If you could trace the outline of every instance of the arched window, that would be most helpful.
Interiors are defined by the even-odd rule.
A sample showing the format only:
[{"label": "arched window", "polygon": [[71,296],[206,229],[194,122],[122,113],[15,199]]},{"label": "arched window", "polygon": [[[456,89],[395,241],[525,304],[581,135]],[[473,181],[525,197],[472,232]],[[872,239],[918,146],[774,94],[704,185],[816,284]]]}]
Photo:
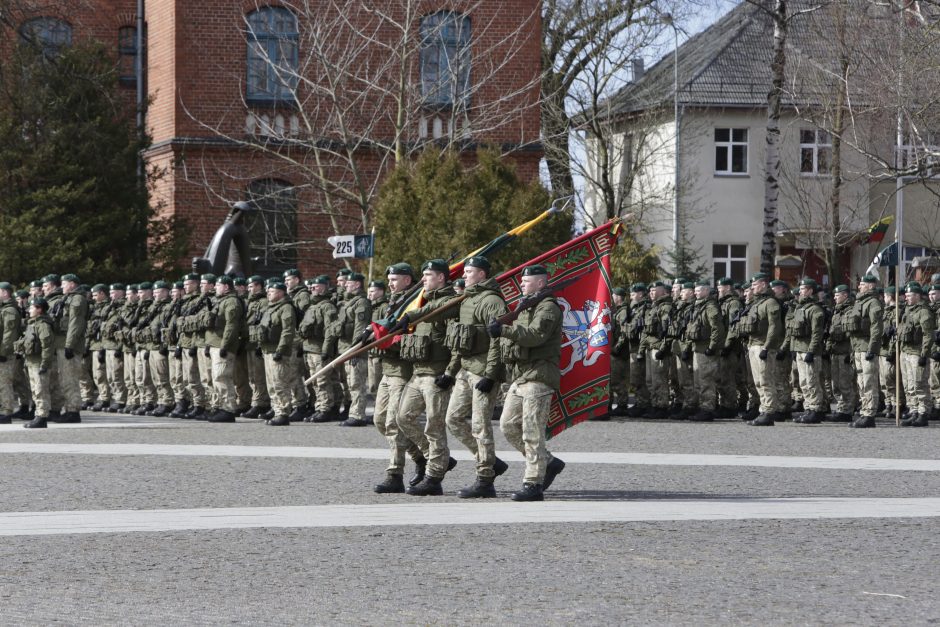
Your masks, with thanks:
[{"label": "arched window", "polygon": [[471,48],[470,44],[471,24],[469,17],[451,11],[441,11],[422,18],[420,27],[421,37],[420,62],[421,90],[425,105],[432,108],[449,108],[455,106],[467,106],[470,88]]},{"label": "arched window", "polygon": [[296,16],[289,10],[281,7],[263,7],[247,15],[247,83],[246,96],[249,101],[293,101],[298,81],[298,29]]},{"label": "arched window", "polygon": [[36,46],[48,57],[57,56],[62,48],[72,45],[72,27],[67,23],[54,17],[39,17],[25,21],[20,29],[20,35],[26,43]]},{"label": "arched window", "polygon": [[246,221],[246,229],[249,234],[253,271],[262,274],[274,274],[295,266],[297,262],[297,201],[294,187],[289,183],[275,179],[260,179],[248,184],[248,199],[259,210]]},{"label": "arched window", "polygon": [[119,75],[119,79],[122,83],[129,84],[135,84],[137,80],[137,56],[138,52],[137,31],[136,27],[130,26],[126,26],[119,29],[118,34]]}]

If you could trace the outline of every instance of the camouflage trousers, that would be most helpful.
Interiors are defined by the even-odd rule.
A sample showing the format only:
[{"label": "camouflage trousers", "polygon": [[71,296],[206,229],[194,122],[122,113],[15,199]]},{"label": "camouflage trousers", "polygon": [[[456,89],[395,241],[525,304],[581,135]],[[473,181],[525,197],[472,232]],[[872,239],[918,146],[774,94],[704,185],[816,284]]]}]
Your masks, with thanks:
[{"label": "camouflage trousers", "polygon": [[199,348],[192,347],[188,348],[183,348],[182,357],[182,375],[189,394],[190,399],[194,407],[207,408],[207,402],[206,391],[202,384],[199,368],[198,357]]},{"label": "camouflage trousers", "polygon": [[718,380],[717,385],[718,403],[722,408],[731,409],[737,409],[739,402],[739,395],[737,383],[737,379],[740,371],[739,364],[741,360],[741,353],[737,350],[733,350],[726,356],[718,356]]},{"label": "camouflage trousers", "polygon": [[[389,447],[390,457],[389,465],[385,472],[389,474],[402,475],[404,471],[406,452],[414,461],[424,460],[422,448],[403,434],[398,425],[397,417],[402,393],[408,382],[405,378],[396,376],[384,375],[380,381],[376,393],[373,421],[380,434],[385,437]],[[427,450],[427,441],[425,435],[421,433],[423,449]]]},{"label": "camouflage trousers", "polygon": [[296,408],[300,408],[308,405],[309,399],[304,381],[306,379],[305,372],[305,362],[303,356],[302,349],[299,345],[294,349],[289,356],[284,356],[283,360],[287,361],[292,373],[290,378],[291,384],[291,391],[292,407]]},{"label": "camouflage trousers", "polygon": [[382,362],[379,357],[369,356],[368,359],[368,368],[367,391],[370,394],[375,395],[383,375]]},{"label": "camouflage trousers", "polygon": [[221,348],[211,347],[210,353],[212,368],[212,379],[214,387],[216,401],[214,406],[228,412],[235,413],[237,406],[237,401],[235,381],[235,362],[236,358],[233,352],[227,351],[223,358]]},{"label": "camouflage trousers", "polygon": [[859,396],[861,416],[866,417],[873,416],[879,410],[879,388],[880,384],[879,371],[879,358],[876,354],[870,361],[865,358],[866,352],[856,352],[854,354],[854,364],[857,375],[856,379]]},{"label": "camouflage trousers", "polygon": [[629,384],[628,380],[630,371],[630,367],[629,358],[615,356],[611,356],[610,394],[612,403],[616,404],[623,409],[628,405],[629,399]]},{"label": "camouflage trousers", "polygon": [[98,401],[104,405],[110,404],[112,396],[108,379],[107,366],[107,351],[103,349],[91,351],[90,355],[92,371],[92,375],[97,393]]},{"label": "camouflage trousers", "polygon": [[[414,374],[402,391],[397,419],[399,428],[406,437],[420,446],[427,461],[426,472],[428,476],[439,479],[443,478],[449,462],[449,451],[445,418],[450,392],[439,387],[434,382],[435,375],[424,375]],[[426,415],[426,423],[423,431],[417,419],[423,411]],[[426,441],[427,450],[421,445]]]},{"label": "camouflage trousers", "polygon": [[[331,379],[331,372],[327,372],[318,376],[313,380],[312,385],[315,401],[315,405],[314,409],[318,412],[326,412],[334,405],[333,390],[333,385]],[[325,365],[326,361],[322,355],[317,353],[306,353],[305,356],[306,363],[311,376],[318,371]]]},{"label": "camouflage trousers", "polygon": [[258,349],[250,347],[247,350],[247,358],[248,378],[251,389],[251,405],[257,407],[270,407],[270,399],[266,380],[263,355],[259,354]]},{"label": "camouflage trousers", "polygon": [[127,401],[127,390],[124,369],[124,363],[125,355],[122,350],[106,350],[106,368],[108,383],[111,395],[111,402],[124,405]]},{"label": "camouflage trousers", "polygon": [[929,387],[929,368],[918,365],[919,356],[906,353],[901,353],[901,360],[902,380],[909,409],[913,412],[921,414],[928,414],[932,408],[932,400]]},{"label": "camouflage trousers", "polygon": [[79,382],[80,392],[80,396],[83,404],[94,402],[98,396],[98,392],[93,373],[93,353],[86,351],[84,355],[80,358],[82,362],[81,377]]},{"label": "camouflage trousers", "polygon": [[[782,376],[788,376],[789,362],[778,362],[776,358],[778,351],[772,350],[768,351],[765,359],[760,359],[760,354],[763,349],[760,345],[753,345],[748,347],[748,355],[751,373],[760,401],[759,412],[764,413],[776,413],[785,411],[786,404],[782,397],[782,387],[776,379]],[[781,374],[781,363],[787,363],[787,370]]]},{"label": "camouflage trousers", "polygon": [[143,349],[138,349],[136,354],[134,363],[136,384],[139,392],[141,404],[155,404],[157,399],[157,395],[151,371],[149,355],[151,351]]},{"label": "camouflage trousers", "polygon": [[248,409],[252,404],[252,390],[249,384],[247,368],[247,355],[245,349],[241,349],[235,352],[234,371],[234,382],[236,393],[236,407],[239,409]]},{"label": "camouflage trousers", "polygon": [[271,405],[277,417],[286,416],[291,413],[292,403],[291,389],[294,370],[286,356],[282,356],[280,360],[275,361],[273,353],[264,353],[264,365],[267,387],[271,401]]},{"label": "camouflage trousers", "polygon": [[685,408],[694,407],[706,411],[715,411],[719,378],[718,374],[719,364],[721,358],[716,355],[708,356],[701,352],[695,352],[693,356],[692,370],[693,374],[693,385],[690,390],[685,403]]},{"label": "camouflage trousers", "polygon": [[851,355],[837,355],[833,354],[830,358],[830,369],[833,393],[837,413],[850,414],[854,413],[856,398],[855,368]]},{"label": "camouflage trousers", "polygon": [[156,392],[156,400],[157,404],[172,407],[174,403],[174,396],[173,389],[170,382],[170,356],[161,354],[160,350],[151,350],[149,356],[149,368],[151,375],[154,388]]},{"label": "camouflage trousers", "polygon": [[500,420],[500,428],[507,441],[525,456],[524,482],[542,485],[546,466],[553,458],[546,448],[546,428],[554,390],[546,384],[539,382],[513,382],[508,391]]},{"label": "camouflage trousers", "polygon": [[18,365],[18,361],[12,356],[6,358],[4,362],[0,363],[0,415],[7,416],[13,413],[17,408],[14,389],[15,370]]},{"label": "camouflage trousers", "polygon": [[51,387],[51,383],[52,374],[51,369],[44,373],[40,374],[40,360],[27,360],[27,369],[30,386],[32,393],[32,400],[35,407],[35,417],[40,418],[48,418],[52,408]]},{"label": "camouflage trousers", "polygon": [[930,358],[929,365],[929,388],[934,405],[936,406],[937,400],[940,399],[940,363]]},{"label": "camouflage trousers", "polygon": [[170,383],[174,399],[178,404],[190,400],[188,391],[183,374],[183,362],[182,349],[176,348],[171,348],[168,362]]},{"label": "camouflage trousers", "polygon": [[633,391],[634,395],[635,404],[640,407],[648,407],[650,404],[650,393],[646,381],[646,368],[645,361],[639,360],[639,353],[631,352],[629,358],[629,384]]},{"label": "camouflage trousers", "polygon": [[797,359],[793,359],[791,362],[790,374],[789,379],[790,397],[793,403],[802,402],[805,400],[800,382],[799,369]]},{"label": "camouflage trousers", "polygon": [[350,401],[347,405],[350,419],[364,420],[366,407],[367,393],[368,366],[366,357],[356,357],[345,362],[344,369],[349,390]]},{"label": "camouflage trousers", "polygon": [[84,365],[81,355],[75,354],[69,359],[65,357],[65,349],[56,349],[56,368],[58,379],[58,389],[61,395],[61,403],[56,403],[56,408],[60,408],[64,411],[77,412],[81,409],[82,401],[80,389],[80,382]]},{"label": "camouflage trousers", "polygon": [[30,388],[28,375],[25,362],[22,358],[17,358],[13,360],[15,362],[14,371],[14,391],[19,406],[29,406],[32,401],[32,394]]},{"label": "camouflage trousers", "polygon": [[207,408],[217,408],[219,400],[216,396],[216,392],[212,376],[212,362],[210,349],[207,345],[206,347],[197,347],[197,354],[199,378],[206,397]]},{"label": "camouflage trousers", "polygon": [[464,369],[457,374],[446,413],[446,423],[451,433],[474,454],[476,461],[476,476],[490,478],[494,477],[493,465],[495,461],[495,444],[492,423],[492,415],[498,388],[495,383],[488,394],[477,390],[474,386],[483,378]]},{"label": "camouflage trousers", "polygon": [[805,359],[806,353],[797,351],[795,363],[798,373],[798,380],[802,398],[804,402],[804,408],[808,411],[814,411],[828,413],[829,408],[826,403],[821,374],[822,368],[821,359],[817,360],[815,354],[813,363],[806,363]]},{"label": "camouflage trousers", "polygon": [[[885,398],[886,412],[889,416],[893,414],[891,409],[897,407],[896,402],[896,378],[897,370],[895,365],[894,354],[889,358],[882,355],[880,359],[879,375],[882,392]],[[900,395],[900,406],[905,405],[906,401],[902,382],[901,388],[897,388]]]},{"label": "camouflage trousers", "polygon": [[669,371],[670,365],[673,361],[671,357],[667,355],[661,360],[657,360],[654,356],[657,351],[653,350],[646,350],[646,385],[650,394],[650,401],[652,406],[658,408],[666,408],[669,404]]},{"label": "camouflage trousers", "polygon": [[676,403],[681,403],[683,407],[692,408],[696,407],[698,395],[696,394],[694,382],[693,361],[692,357],[686,361],[677,355],[674,360],[676,376],[676,394],[675,399]]}]

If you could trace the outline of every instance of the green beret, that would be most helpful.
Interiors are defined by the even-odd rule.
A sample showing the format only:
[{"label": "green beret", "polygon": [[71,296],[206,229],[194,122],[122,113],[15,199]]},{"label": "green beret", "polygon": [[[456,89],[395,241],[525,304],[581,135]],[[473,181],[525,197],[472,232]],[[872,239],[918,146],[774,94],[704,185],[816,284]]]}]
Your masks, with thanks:
[{"label": "green beret", "polygon": [[813,278],[805,277],[799,281],[799,286],[807,286],[815,288],[817,287],[817,283]]},{"label": "green beret", "polygon": [[198,273],[188,273],[182,277],[183,282],[184,281],[200,281],[201,277]]},{"label": "green beret", "polygon": [[628,294],[625,288],[621,287],[616,287],[612,290],[612,294],[624,297]]},{"label": "green beret", "polygon": [[386,270],[386,275],[406,275],[414,278],[414,270],[410,264],[402,262],[390,265]]},{"label": "green beret", "polygon": [[686,281],[681,283],[681,289],[694,289],[695,285],[695,283],[691,281]]},{"label": "green beret", "polygon": [[89,284],[83,283],[79,285],[79,290],[85,293],[89,292],[91,287]]},{"label": "green beret", "polygon": [[465,261],[464,265],[481,269],[485,270],[488,274],[491,270],[491,265],[489,261],[483,256],[472,256]]},{"label": "green beret", "polygon": [[930,286],[930,291],[939,290],[940,290],[940,284],[934,284]]},{"label": "green beret", "polygon": [[225,285],[230,287],[234,286],[234,280],[232,277],[225,275],[219,277],[216,281],[217,284]]},{"label": "green beret", "polygon": [[789,286],[787,282],[782,280],[776,279],[772,281],[768,284],[772,287],[780,287],[789,288]]},{"label": "green beret", "polygon": [[214,284],[218,281],[216,275],[209,273],[202,275],[200,280],[210,284]]},{"label": "green beret", "polygon": [[879,279],[875,276],[870,274],[867,274],[862,277],[860,281],[864,283],[878,283]]},{"label": "green beret", "polygon": [[257,275],[253,275],[248,279],[248,283],[251,284],[264,284],[264,280],[261,276]]},{"label": "green beret", "polygon": [[61,279],[63,281],[67,281],[77,283],[81,282],[80,281],[79,277],[77,275],[69,273],[62,276]]},{"label": "green beret", "polygon": [[57,285],[60,284],[60,279],[59,275],[55,274],[49,274],[42,278],[42,283],[53,283]]},{"label": "green beret", "polygon": [[[93,286],[92,286],[90,291],[93,293],[100,292],[105,292],[109,289],[106,285],[102,284],[97,284]],[[0,284],[0,289],[3,289],[2,284]]]},{"label": "green beret", "polygon": [[728,277],[724,277],[720,279],[719,279],[717,284],[721,286],[734,286],[734,282],[732,278]]},{"label": "green beret", "polygon": [[709,281],[705,280],[700,280],[696,282],[695,281],[695,286],[698,287],[711,287],[711,283]]},{"label": "green beret", "polygon": [[15,292],[15,294],[16,298],[28,298],[29,294],[28,290],[22,289]]},{"label": "green beret", "polygon": [[13,291],[13,287],[10,283],[6,282],[0,282],[0,290],[4,290],[8,291],[12,293]]},{"label": "green beret", "polygon": [[153,283],[153,289],[170,289],[170,286],[171,287],[169,283],[163,280],[159,280]]},{"label": "green beret", "polygon": [[119,291],[123,291],[127,288],[126,287],[123,283],[114,283],[110,285],[110,290]]},{"label": "green beret", "polygon": [[291,277],[295,277],[300,278],[301,274],[299,270],[295,268],[290,268],[292,269],[285,270],[283,274],[283,278]]},{"label": "green beret", "polygon": [[548,275],[548,270],[543,265],[539,264],[533,264],[525,267],[522,273],[522,276],[537,276]]},{"label": "green beret", "polygon": [[795,287],[790,290],[792,295],[796,297],[799,293],[799,288],[797,287]]},{"label": "green beret", "polygon": [[373,288],[371,287],[378,288],[384,290],[386,289],[386,285],[384,281],[378,280],[373,280],[369,283],[368,287]]},{"label": "green beret", "polygon": [[749,281],[745,281],[741,284],[739,289],[743,290],[747,290],[751,288],[751,282]]},{"label": "green beret", "polygon": [[923,291],[920,285],[916,283],[910,283],[906,288],[906,292],[909,293],[923,294]]},{"label": "green beret", "polygon": [[688,280],[688,279],[681,277],[675,277],[672,282],[673,286],[677,285],[681,285],[689,281]]},{"label": "green beret", "polygon": [[233,279],[235,287],[236,286],[247,286],[248,282],[247,278],[241,277],[237,277]]},{"label": "green beret", "polygon": [[462,289],[465,288],[465,279],[461,278],[458,279],[454,281],[454,286]]},{"label": "green beret", "polygon": [[884,293],[890,295],[894,296],[896,293],[896,287],[892,285],[884,288]]},{"label": "green beret", "polygon": [[655,288],[666,288],[668,287],[663,281],[657,280],[648,285],[650,289]]},{"label": "green beret", "polygon": [[310,280],[313,285],[330,285],[330,279],[329,275],[322,274]]},{"label": "green beret", "polygon": [[354,272],[349,274],[346,278],[347,281],[355,282],[359,282],[361,283],[365,281],[365,276],[360,273]]},{"label": "green beret", "polygon": [[43,308],[44,310],[48,309],[48,303],[45,298],[41,297],[33,297],[29,302],[29,306],[37,306]]},{"label": "green beret", "polygon": [[643,283],[639,282],[631,285],[630,292],[643,292],[647,291],[647,286]]},{"label": "green beret", "polygon": [[127,286],[127,291],[136,292],[138,291],[138,285],[136,284],[132,284]]},{"label": "green beret", "polygon": [[278,278],[274,278],[274,279],[268,282],[267,289],[275,289],[279,290],[286,291],[286,287],[282,280]]},{"label": "green beret", "polygon": [[184,289],[184,282],[182,281],[178,281],[173,283],[173,288],[180,290]]},{"label": "green beret", "polygon": [[154,285],[150,282],[143,282],[139,284],[138,289],[141,290],[152,290]]},{"label": "green beret", "polygon": [[769,280],[769,275],[762,272],[758,272],[753,275],[750,280],[752,283],[758,281],[765,281]]},{"label": "green beret", "polygon": [[43,285],[43,281],[42,279],[38,279],[31,282],[30,285],[31,288],[41,288]]},{"label": "green beret", "polygon": [[837,293],[848,292],[849,290],[848,286],[843,284],[842,284],[835,286],[833,289],[833,293]]},{"label": "green beret", "polygon": [[347,268],[341,268],[341,269],[337,271],[336,276],[341,277],[339,276],[345,277],[353,273],[353,271]]},{"label": "green beret", "polygon": [[449,267],[447,263],[444,259],[431,259],[424,263],[421,268],[422,272],[429,270],[436,272],[447,274],[449,273]]}]

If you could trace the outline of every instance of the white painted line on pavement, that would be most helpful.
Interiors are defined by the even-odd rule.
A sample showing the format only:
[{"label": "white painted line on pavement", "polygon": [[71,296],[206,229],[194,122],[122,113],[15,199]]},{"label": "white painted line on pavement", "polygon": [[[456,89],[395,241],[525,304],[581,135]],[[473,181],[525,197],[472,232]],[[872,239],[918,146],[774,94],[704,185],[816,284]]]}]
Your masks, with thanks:
[{"label": "white painted line on pavement", "polygon": [[13,536],[267,528],[290,528],[560,523],[753,520],[768,519],[815,519],[906,518],[940,517],[940,498],[796,498],[792,499],[745,499],[594,501],[576,500],[535,503],[491,502],[459,503],[404,503],[373,505],[326,505],[314,506],[156,510],[128,510],[19,512],[0,514],[0,536]]},{"label": "white painted line on pavement", "polygon": [[[940,460],[912,459],[731,455],[600,452],[555,452],[565,463],[670,466],[712,466],[901,471],[940,471]],[[0,453],[27,453],[73,455],[89,455],[249,457],[299,458],[316,459],[388,459],[388,450],[383,448],[207,445],[145,444],[97,444],[25,443],[0,443]],[[524,461],[517,451],[497,451],[498,455],[506,461],[515,462]],[[452,450],[451,454],[458,460],[472,460],[472,455],[466,450]]]},{"label": "white painted line on pavement", "polygon": [[[167,422],[119,422],[97,421],[90,421],[83,419],[83,423],[48,423],[47,429],[24,430],[33,433],[40,433],[52,430],[68,429],[71,430],[78,429],[101,428],[160,428],[177,427],[178,424]],[[24,433],[23,423],[13,423],[0,425],[0,433],[5,432],[11,432]]]}]

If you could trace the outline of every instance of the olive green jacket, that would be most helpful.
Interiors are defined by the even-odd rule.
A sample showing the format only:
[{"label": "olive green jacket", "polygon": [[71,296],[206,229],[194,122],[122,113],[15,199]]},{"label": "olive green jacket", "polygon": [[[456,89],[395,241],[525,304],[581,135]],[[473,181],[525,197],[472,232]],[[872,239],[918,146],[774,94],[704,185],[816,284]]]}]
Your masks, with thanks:
[{"label": "olive green jacket", "polygon": [[[415,325],[413,333],[402,336],[400,350],[401,357],[413,363],[413,374],[417,376],[436,376],[444,373],[450,360],[450,351],[444,346],[448,321],[457,317],[459,308],[454,306]],[[424,306],[408,313],[413,321],[437,309],[457,297],[452,285],[448,284],[425,295],[427,302]]]},{"label": "olive green jacket", "polygon": [[49,301],[50,308],[49,312],[55,334],[55,349],[62,349],[67,348],[80,355],[85,352],[85,341],[88,313],[88,304],[83,294],[76,292],[71,293]]},{"label": "olive green jacket", "polygon": [[[413,373],[413,363],[400,357],[400,340],[395,342],[385,349],[375,350],[376,355],[380,357],[382,361],[382,368],[383,376],[390,376],[405,379],[410,379]],[[393,312],[399,308],[402,304],[405,296],[405,292],[398,292],[391,295],[389,300],[387,312]]]},{"label": "olive green jacket", "polygon": [[530,309],[523,311],[512,325],[503,326],[499,343],[500,357],[509,370],[509,380],[514,383],[540,382],[558,391],[561,378],[559,364],[561,352],[563,316],[555,298],[549,296]]},{"label": "olive green jacket", "polygon": [[260,348],[256,334],[252,333],[252,329],[259,325],[264,313],[268,307],[268,303],[265,293],[254,295],[248,295],[247,300],[246,329],[246,333],[248,337],[248,345],[249,350],[255,350]]},{"label": "olive green jacket", "polygon": [[629,330],[631,309],[629,303],[624,303],[616,307],[612,314],[610,337],[611,357],[623,359],[629,356],[630,349]]},{"label": "olive green jacket", "polygon": [[[895,305],[891,305],[882,307],[882,332],[880,346],[880,355],[887,357],[895,355],[896,351],[897,329]],[[900,316],[902,319],[905,308],[903,301],[900,305]]]},{"label": "olive green jacket", "polygon": [[629,304],[628,323],[625,330],[629,344],[628,349],[631,353],[638,353],[642,350],[641,343],[643,333],[645,313],[651,304],[648,298],[645,298],[639,302]]},{"label": "olive green jacket", "polygon": [[694,302],[692,315],[684,330],[685,340],[690,343],[696,352],[702,353],[709,349],[716,354],[724,347],[726,338],[726,327],[717,301],[713,296]]},{"label": "olive green jacket", "polygon": [[739,317],[739,313],[744,309],[744,303],[736,294],[729,293],[718,300],[719,307],[722,313],[727,330],[725,344],[724,348],[739,348],[741,345],[740,339],[734,331],[734,326],[735,318]]},{"label": "olive green jacket", "polygon": [[12,299],[0,305],[0,356],[8,359],[13,357],[14,353],[14,343],[20,338],[22,331],[22,317],[20,311],[15,302]]},{"label": "olive green jacket", "polygon": [[109,350],[122,350],[123,346],[123,336],[124,322],[123,311],[126,303],[125,299],[117,299],[109,302],[105,312],[102,313],[103,319],[101,328],[102,334],[102,347]]},{"label": "olive green jacket", "polygon": [[372,318],[372,304],[362,291],[355,294],[350,294],[348,298],[342,302],[338,309],[336,323],[336,334],[338,338],[338,350],[344,351],[350,348],[354,342],[370,325]]},{"label": "olive green jacket", "polygon": [[816,355],[821,355],[824,347],[824,337],[826,329],[825,312],[814,296],[810,296],[800,300],[792,315],[787,322],[790,339],[789,350],[802,353],[812,353]]},{"label": "olive green jacket", "polygon": [[335,305],[328,294],[313,296],[299,326],[299,333],[303,340],[304,352],[322,355],[327,360],[335,355],[336,347],[336,337],[338,313]]},{"label": "olive green jacket", "polygon": [[245,312],[244,305],[233,291],[218,298],[213,309],[214,315],[209,320],[215,324],[210,324],[206,332],[206,344],[213,348],[223,349],[233,354],[237,352],[240,346],[245,324]]},{"label": "olive green jacket", "polygon": [[663,297],[651,303],[644,315],[643,335],[641,339],[641,350],[667,350],[670,346],[671,340],[669,336],[674,311],[672,297],[668,294]]},{"label": "olive green jacket", "polygon": [[847,330],[854,352],[878,354],[880,349],[883,322],[882,317],[883,304],[880,298],[873,291],[858,295],[850,311]]},{"label": "olive green jacket", "polygon": [[289,299],[285,298],[275,303],[270,305],[263,315],[259,326],[261,350],[265,353],[278,353],[286,357],[290,355],[297,337],[296,332],[296,316],[294,307]]},{"label": "olive green jacket", "polygon": [[22,353],[28,363],[47,370],[51,369],[55,360],[55,336],[53,319],[47,313],[35,318],[30,318],[27,322],[26,328],[18,343],[22,348]]},{"label": "olive green jacket", "polygon": [[929,357],[932,351],[932,346],[934,342],[933,336],[936,328],[934,314],[925,303],[921,302],[915,305],[906,307],[898,332],[898,339],[901,343],[901,351],[906,354],[916,355],[925,358]]},{"label": "olive green jacket", "polygon": [[826,342],[826,351],[831,355],[846,355],[852,351],[851,344],[846,327],[846,323],[851,311],[852,304],[849,300],[843,303],[835,305],[829,324],[828,335]]},{"label": "olive green jacket", "polygon": [[780,303],[768,290],[761,294],[754,295],[754,299],[747,316],[748,320],[743,319],[738,323],[745,327],[740,330],[748,335],[748,346],[759,346],[767,350],[779,350],[783,347],[784,337],[784,321]]},{"label": "olive green jacket", "polygon": [[462,368],[475,375],[493,380],[501,380],[502,374],[498,342],[492,341],[487,332],[487,325],[494,319],[507,313],[508,309],[499,286],[494,277],[466,288],[464,294],[465,298],[459,305],[457,318],[448,327],[445,339],[452,356],[446,371],[454,377]]}]

